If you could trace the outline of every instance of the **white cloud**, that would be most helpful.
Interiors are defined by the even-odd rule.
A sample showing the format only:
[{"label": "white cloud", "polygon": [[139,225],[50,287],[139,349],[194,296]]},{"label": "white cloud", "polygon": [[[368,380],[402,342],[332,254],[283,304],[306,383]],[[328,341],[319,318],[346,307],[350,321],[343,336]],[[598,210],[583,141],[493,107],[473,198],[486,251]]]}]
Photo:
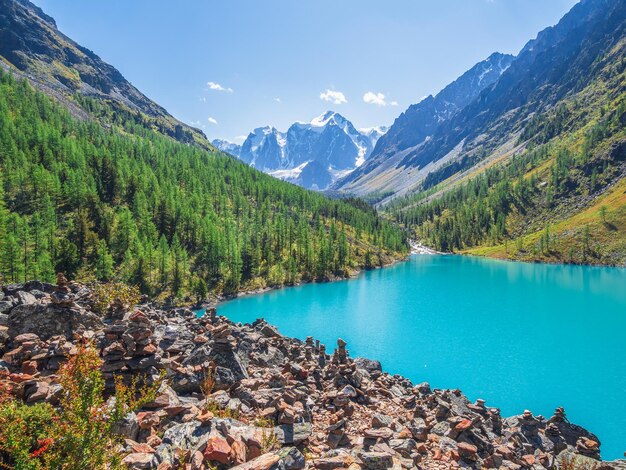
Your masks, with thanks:
[{"label": "white cloud", "polygon": [[274,100],[275,102],[280,103],[281,103],[281,98],[277,97],[275,97]]},{"label": "white cloud", "polygon": [[209,118],[207,119],[210,124],[217,125],[218,123],[218,122],[215,118],[211,117],[207,117]]},{"label": "white cloud", "polygon": [[396,101],[393,101],[389,104],[392,106],[397,106],[400,104]]},{"label": "white cloud", "polygon": [[380,106],[387,106],[386,98],[383,93],[376,93],[369,91],[363,95],[363,101],[368,104],[372,104]]},{"label": "white cloud", "polygon": [[234,91],[232,88],[228,87],[224,87],[218,83],[210,81],[206,83],[210,90],[233,93]]},{"label": "white cloud", "polygon": [[206,102],[206,97],[201,97],[200,100],[200,102]]},{"label": "white cloud", "polygon": [[233,139],[234,143],[238,143],[240,144],[244,142],[247,138],[247,136],[245,135],[241,135],[237,136]]},{"label": "white cloud", "polygon": [[344,104],[348,102],[344,94],[341,92],[328,89],[320,94],[320,99],[324,101],[333,102],[333,104]]}]

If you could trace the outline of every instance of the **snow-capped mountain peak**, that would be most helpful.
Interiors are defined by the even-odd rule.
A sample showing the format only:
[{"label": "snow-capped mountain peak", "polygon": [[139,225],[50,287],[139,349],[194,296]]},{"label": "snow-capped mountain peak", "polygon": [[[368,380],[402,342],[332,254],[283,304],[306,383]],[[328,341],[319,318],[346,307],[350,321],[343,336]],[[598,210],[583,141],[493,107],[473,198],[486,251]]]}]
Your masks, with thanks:
[{"label": "snow-capped mountain peak", "polygon": [[325,113],[311,120],[310,124],[315,127],[323,127],[327,125],[336,125],[343,128],[343,127],[350,122],[343,116],[336,112],[330,111],[326,111]]},{"label": "snow-capped mountain peak", "polygon": [[387,128],[381,126],[365,129],[361,132],[345,117],[333,111],[328,111],[308,122],[297,122],[291,125],[286,132],[282,132],[271,126],[259,127],[250,132],[244,143],[239,147],[229,142],[219,140],[213,141],[216,147],[238,157],[252,166],[276,176],[310,188],[323,189],[339,177],[345,176],[359,166],[363,164],[373,149],[377,141]]}]

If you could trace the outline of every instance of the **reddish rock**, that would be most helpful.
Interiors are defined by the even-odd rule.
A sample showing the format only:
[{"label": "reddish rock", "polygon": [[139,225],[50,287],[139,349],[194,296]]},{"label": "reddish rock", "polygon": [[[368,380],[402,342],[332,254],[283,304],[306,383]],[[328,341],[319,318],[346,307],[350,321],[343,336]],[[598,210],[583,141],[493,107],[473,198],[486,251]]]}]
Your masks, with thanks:
[{"label": "reddish rock", "polygon": [[142,429],[150,429],[157,426],[160,422],[160,418],[158,414],[154,412],[141,412],[137,414],[138,425]]},{"label": "reddish rock", "polygon": [[248,451],[247,446],[243,442],[239,440],[235,440],[231,445],[231,450],[230,454],[231,460],[234,464],[238,465],[246,462],[246,458]]},{"label": "reddish rock", "polygon": [[599,444],[598,442],[591,439],[586,438],[582,438],[582,441],[586,448],[587,447],[589,449],[594,449],[594,450],[599,448]]},{"label": "reddish rock", "polygon": [[213,436],[208,439],[207,445],[204,452],[204,458],[208,461],[213,461],[218,462],[224,464],[228,464],[230,460],[231,447],[226,440],[218,436]]},{"label": "reddish rock", "polygon": [[534,455],[530,454],[526,454],[521,457],[521,460],[524,466],[531,467],[535,464],[536,460]]},{"label": "reddish rock", "polygon": [[468,443],[462,442],[458,444],[458,450],[460,457],[472,460],[474,460],[478,451],[477,447]]},{"label": "reddish rock", "polygon": [[138,453],[148,453],[152,454],[155,453],[155,449],[146,443],[140,443],[132,446],[132,448],[133,452]]},{"label": "reddish rock", "polygon": [[280,460],[279,456],[273,453],[267,453],[256,458],[250,461],[234,467],[230,470],[268,470],[276,464]]},{"label": "reddish rock", "polygon": [[142,354],[148,355],[152,355],[156,353],[158,350],[157,346],[152,343],[149,344],[143,347],[142,352]]},{"label": "reddish rock", "polygon": [[464,419],[458,423],[454,428],[455,430],[460,432],[468,429],[472,427],[472,421],[468,419]]},{"label": "reddish rock", "polygon": [[203,424],[205,424],[209,422],[214,418],[214,414],[209,411],[205,411],[207,412],[199,413],[196,417],[196,419]]},{"label": "reddish rock", "polygon": [[16,383],[21,383],[32,380],[35,378],[33,376],[29,374],[18,373],[14,373],[9,375],[9,379]]},{"label": "reddish rock", "polygon": [[38,371],[37,363],[38,362],[30,360],[32,361],[27,361],[23,363],[22,362],[21,371],[22,373],[30,375],[35,375]]},{"label": "reddish rock", "polygon": [[205,468],[203,461],[204,461],[204,457],[202,453],[198,451],[195,451],[191,457],[190,461],[191,469],[192,470],[200,470]]}]

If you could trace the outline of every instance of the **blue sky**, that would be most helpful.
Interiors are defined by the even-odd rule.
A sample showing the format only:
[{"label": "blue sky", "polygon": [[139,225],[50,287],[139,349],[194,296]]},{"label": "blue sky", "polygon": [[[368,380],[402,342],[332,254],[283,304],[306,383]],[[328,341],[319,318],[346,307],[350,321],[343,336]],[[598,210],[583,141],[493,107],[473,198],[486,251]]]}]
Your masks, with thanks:
[{"label": "blue sky", "polygon": [[340,112],[358,127],[389,125],[404,109],[424,96],[435,93],[477,62],[495,52],[516,53],[541,30],[556,23],[577,1],[573,0],[363,0],[109,0],[70,2],[55,0],[34,0],[54,18],[63,32],[119,69],[129,81],[180,119],[203,129],[209,138],[240,139],[255,127],[271,124],[283,131],[294,121],[307,121],[329,109]]}]

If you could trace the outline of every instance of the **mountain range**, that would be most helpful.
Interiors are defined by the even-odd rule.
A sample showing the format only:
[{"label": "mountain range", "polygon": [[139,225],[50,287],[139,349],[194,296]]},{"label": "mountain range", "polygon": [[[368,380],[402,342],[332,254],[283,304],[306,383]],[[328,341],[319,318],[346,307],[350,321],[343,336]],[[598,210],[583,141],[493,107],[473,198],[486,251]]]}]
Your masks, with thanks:
[{"label": "mountain range", "polygon": [[607,53],[621,36],[620,23],[625,2],[605,0],[582,0],[558,24],[543,31],[523,48],[517,56],[494,54],[485,61],[478,64],[434,97],[430,97],[410,107],[395,121],[386,135],[379,140],[367,164],[334,184],[333,189],[361,196],[377,194],[383,203],[425,188],[422,183],[430,176],[427,186],[435,180],[450,177],[460,169],[467,170],[476,164],[485,165],[485,159],[495,160],[523,148],[518,138],[529,118],[555,105],[565,97],[593,80],[592,68],[596,59]]},{"label": "mountain range", "polygon": [[290,126],[286,132],[281,132],[270,126],[255,129],[247,137],[241,146],[224,140],[214,140],[212,144],[221,150],[239,158],[253,167],[277,177],[310,189],[322,190],[338,179],[347,175],[363,164],[370,155],[380,137],[386,132],[387,128],[379,127],[357,130],[353,124],[339,113],[328,111],[309,122],[297,122]]},{"label": "mountain range", "polygon": [[421,171],[412,171],[412,168],[399,166],[398,163],[407,155],[414,152],[435,134],[437,129],[473,101],[484,90],[494,84],[510,66],[514,59],[512,55],[495,53],[487,59],[477,64],[436,95],[427,97],[417,104],[412,105],[397,118],[386,134],[379,139],[367,163],[336,183],[333,188],[362,196],[374,192],[391,192],[403,194],[421,177],[434,169],[435,165],[420,168]]},{"label": "mountain range", "polygon": [[[494,56],[500,64],[490,83],[447,116],[439,120],[437,108],[427,109],[449,89],[443,91],[429,103],[419,104],[398,118],[385,137],[380,140],[367,164],[335,184],[333,188],[359,194],[368,194],[424,242],[444,251],[470,250],[474,253],[516,259],[595,264],[623,264],[626,260],[626,199],[626,1],[581,0],[554,26],[543,30],[514,57]],[[424,120],[417,119],[417,109],[426,114]]]}]

